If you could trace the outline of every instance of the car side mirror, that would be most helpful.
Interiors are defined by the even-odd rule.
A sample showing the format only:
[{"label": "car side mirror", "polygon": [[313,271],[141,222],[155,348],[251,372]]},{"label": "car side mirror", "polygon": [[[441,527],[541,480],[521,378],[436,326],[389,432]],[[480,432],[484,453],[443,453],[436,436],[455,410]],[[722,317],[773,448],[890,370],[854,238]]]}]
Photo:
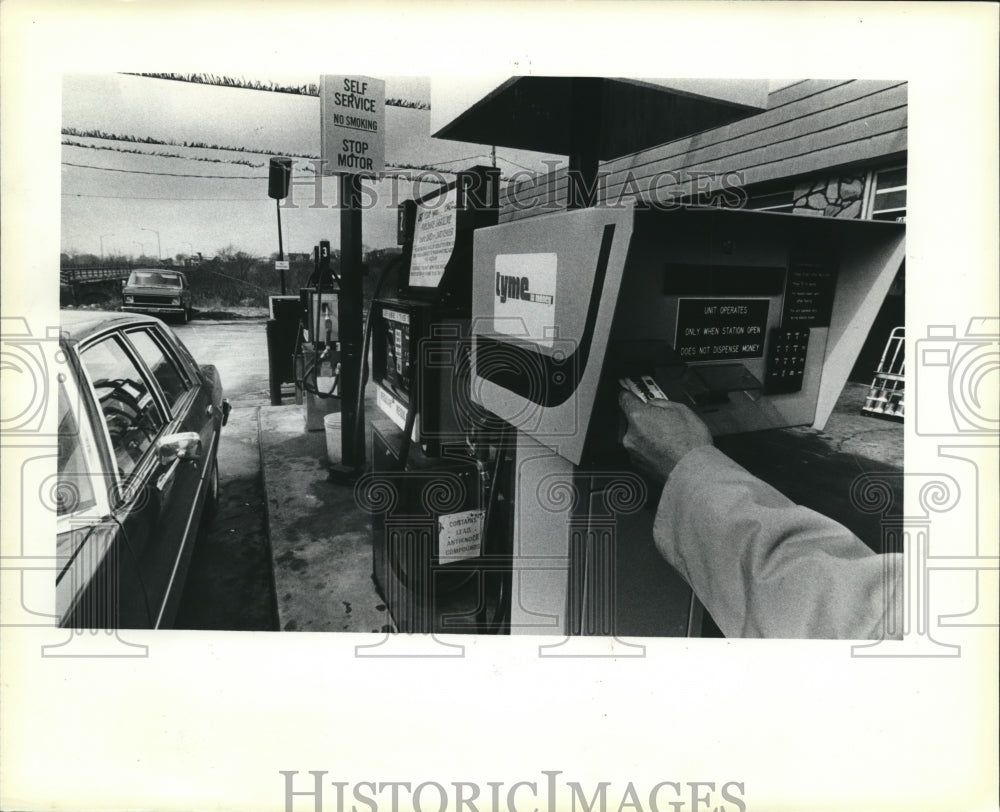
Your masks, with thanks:
[{"label": "car side mirror", "polygon": [[127,280],[126,279],[122,279],[124,280],[121,280],[121,288],[124,290],[126,288],[127,284]]},{"label": "car side mirror", "polygon": [[156,444],[156,454],[161,465],[167,465],[177,461],[201,459],[202,447],[200,436],[195,432],[180,432],[167,435],[159,439]]}]

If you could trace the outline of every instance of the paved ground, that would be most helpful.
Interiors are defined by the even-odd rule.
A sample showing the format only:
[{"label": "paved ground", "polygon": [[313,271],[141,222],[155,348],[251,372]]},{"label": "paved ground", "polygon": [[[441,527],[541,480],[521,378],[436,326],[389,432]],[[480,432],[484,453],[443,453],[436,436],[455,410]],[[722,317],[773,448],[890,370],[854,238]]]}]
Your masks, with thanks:
[{"label": "paved ground", "polygon": [[[856,479],[862,475],[893,474],[903,471],[903,438],[902,423],[863,415],[861,409],[868,391],[868,385],[847,383],[824,429],[798,428],[756,432],[717,439],[715,445],[756,475],[768,482],[794,501],[833,518],[845,525],[874,549],[881,552],[883,516],[859,510],[852,500],[851,489]],[[889,475],[884,482],[895,493],[894,506],[902,508],[902,478]]]},{"label": "paved ground", "polygon": [[284,631],[340,631],[377,632],[390,630],[391,618],[372,582],[372,548],[370,516],[358,507],[352,486],[329,482],[325,432],[304,432],[303,406],[263,406],[260,411],[261,438],[268,516],[274,561],[274,572],[280,628]]},{"label": "paved ground", "polygon": [[195,321],[173,327],[198,361],[218,366],[224,389],[233,406],[229,421],[223,431],[219,449],[220,503],[213,521],[198,539],[177,619],[178,628],[212,630],[274,630],[278,628],[260,462],[258,415],[260,406],[268,403],[266,339],[264,321]]},{"label": "paved ground", "polygon": [[219,371],[226,395],[234,405],[261,405],[269,402],[266,335],[264,319],[216,321],[195,320],[186,325],[170,325],[200,363],[213,363]]}]

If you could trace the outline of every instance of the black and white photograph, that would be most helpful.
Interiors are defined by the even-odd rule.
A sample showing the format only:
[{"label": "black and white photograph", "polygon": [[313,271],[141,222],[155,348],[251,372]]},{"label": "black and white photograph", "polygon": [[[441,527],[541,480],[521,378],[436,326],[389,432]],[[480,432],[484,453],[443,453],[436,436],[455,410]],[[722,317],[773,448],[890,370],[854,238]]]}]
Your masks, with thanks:
[{"label": "black and white photograph", "polygon": [[325,76],[313,83],[201,74],[86,75],[64,77],[61,325],[76,374],[61,382],[59,553],[72,563],[56,580],[61,625],[81,627],[438,633],[891,638],[902,636],[900,555],[865,493],[888,484],[901,515],[904,364],[907,83],[888,80],[683,80],[519,76],[458,94],[448,78]]},{"label": "black and white photograph", "polygon": [[[411,15],[395,4],[292,4],[249,11],[94,4],[94,13],[15,2],[4,7],[3,122],[3,638],[2,809],[558,810],[985,809],[996,803],[997,509],[1000,319],[997,312],[997,142],[996,9],[981,4],[905,4],[913,20],[880,3],[859,4],[860,22],[835,4],[689,4],[523,4],[538,25],[518,43],[509,5]],[[671,25],[720,37],[711,59],[691,40],[660,53],[650,47]],[[934,69],[918,56],[916,42],[940,41],[954,61]],[[957,161],[974,189],[944,195],[944,167]],[[592,60],[584,57],[613,33],[632,37]],[[38,783],[73,751],[51,794]],[[49,65],[36,48],[46,40],[66,45]]]}]

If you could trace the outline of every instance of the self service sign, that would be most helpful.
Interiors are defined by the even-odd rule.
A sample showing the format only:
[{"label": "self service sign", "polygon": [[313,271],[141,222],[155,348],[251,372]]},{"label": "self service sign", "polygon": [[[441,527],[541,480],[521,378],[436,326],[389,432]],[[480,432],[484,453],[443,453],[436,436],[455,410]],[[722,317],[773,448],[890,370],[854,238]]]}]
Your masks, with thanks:
[{"label": "self service sign", "polygon": [[321,76],[320,91],[321,155],[324,175],[345,173],[371,175],[383,172],[385,167],[385,80],[359,76],[327,76]]}]

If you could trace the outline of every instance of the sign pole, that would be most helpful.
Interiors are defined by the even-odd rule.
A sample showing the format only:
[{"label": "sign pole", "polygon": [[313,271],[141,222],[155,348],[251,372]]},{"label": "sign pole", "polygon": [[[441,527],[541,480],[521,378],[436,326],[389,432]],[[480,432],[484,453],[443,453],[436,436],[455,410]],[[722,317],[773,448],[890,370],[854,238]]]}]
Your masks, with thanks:
[{"label": "sign pole", "polygon": [[341,364],[342,422],[341,435],[343,468],[355,471],[364,466],[364,432],[355,430],[364,424],[364,408],[363,397],[359,397],[359,385],[362,365],[363,321],[362,220],[360,177],[355,174],[341,174],[340,179],[340,235],[341,255],[340,288],[338,311],[341,348]]},{"label": "sign pole", "polygon": [[339,176],[341,262],[338,303],[339,337],[341,352],[340,369],[342,461],[330,468],[331,480],[349,481],[359,474],[365,463],[364,420],[364,393],[360,386],[363,365],[366,360],[363,356],[363,289],[361,176],[376,178],[385,170],[385,80],[360,76],[325,75],[320,77],[320,155],[324,173]]},{"label": "sign pole", "polygon": [[[280,200],[276,200],[277,219],[279,243],[279,262],[284,262],[282,232],[280,210]],[[280,267],[281,296],[286,294],[285,273],[283,263]]]}]

